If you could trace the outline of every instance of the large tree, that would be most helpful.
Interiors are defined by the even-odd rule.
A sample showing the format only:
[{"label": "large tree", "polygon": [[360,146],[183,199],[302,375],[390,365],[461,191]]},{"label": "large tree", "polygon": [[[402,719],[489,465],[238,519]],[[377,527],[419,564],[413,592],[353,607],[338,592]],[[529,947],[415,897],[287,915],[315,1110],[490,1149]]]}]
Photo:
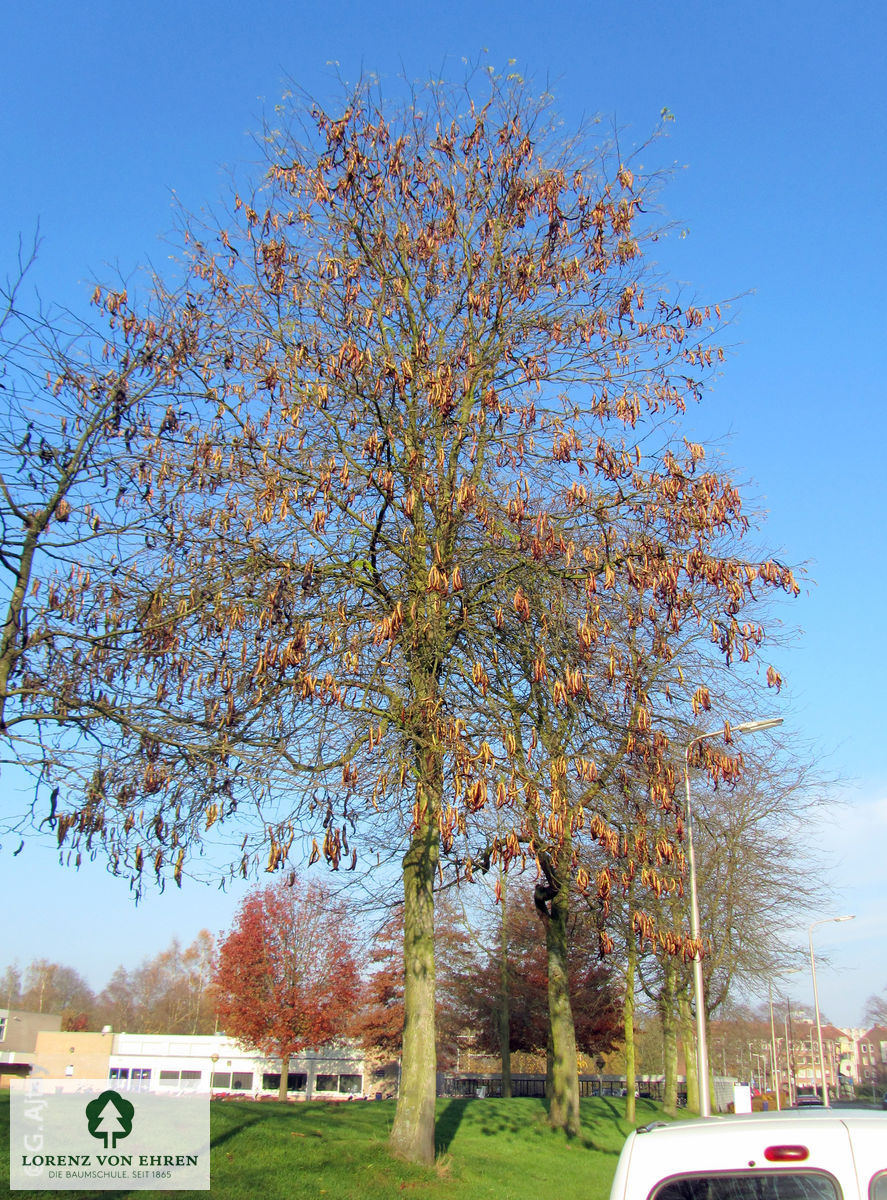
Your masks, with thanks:
[{"label": "large tree", "polygon": [[316,882],[305,884],[283,880],[246,896],[236,914],[232,928],[220,943],[214,981],[218,1019],[227,1033],[247,1045],[281,1061],[280,1098],[286,1100],[290,1057],[307,1048],[317,1048],[348,1033],[355,1014],[360,988],[359,962],[355,934],[343,902],[335,900],[326,886]]},{"label": "large tree", "polygon": [[[803,834],[824,796],[822,777],[769,734],[757,741],[745,740],[741,756],[738,737],[729,747],[718,739],[704,741],[692,758],[695,840],[706,1010],[709,1017],[736,994],[766,990],[767,983],[798,958],[785,933],[804,911],[820,911],[828,890],[823,871]],[[679,875],[678,886],[647,897],[648,936],[639,936],[636,915],[627,901],[617,905],[612,926],[622,948],[629,946],[636,986],[657,1006],[663,1030],[667,1105],[674,1107],[677,1099],[677,1035],[684,1041],[690,1106],[698,1101],[694,1047],[692,960],[693,942],[688,939],[690,888]],[[733,760],[736,769],[731,780],[712,784],[723,772],[716,759]],[[676,955],[674,935],[663,930],[685,931]]]},{"label": "large tree", "polygon": [[[591,128],[566,141],[552,110],[518,81],[488,77],[419,89],[399,108],[362,83],[336,114],[296,103],[267,136],[268,172],[254,194],[237,194],[225,226],[191,225],[186,234],[191,272],[180,296],[160,296],[155,313],[138,313],[116,292],[106,299],[136,361],[149,363],[169,395],[163,419],[146,422],[136,476],[153,523],[150,543],[99,586],[80,580],[58,593],[74,622],[84,602],[115,634],[77,658],[79,695],[107,696],[143,721],[103,756],[83,797],[69,797],[58,831],[65,844],[103,842],[118,870],[182,873],[185,857],[208,836],[232,834],[232,866],[247,872],[260,857],[275,871],[318,830],[311,857],[354,866],[359,835],[400,855],[404,910],[405,1019],[402,1082],[391,1141],[395,1152],[426,1162],[434,1156],[434,886],[452,855],[462,875],[473,871],[472,817],[492,797],[514,816],[490,851],[501,862],[548,857],[561,890],[573,871],[582,889],[597,888],[564,836],[576,837],[588,817],[562,784],[568,771],[587,781],[594,767],[571,738],[546,748],[553,769],[544,788],[523,769],[538,740],[531,711],[507,712],[492,700],[490,682],[511,630],[515,665],[527,657],[551,707],[595,705],[589,659],[607,664],[605,685],[652,780],[667,746],[629,660],[613,650],[603,593],[620,582],[634,594],[634,611],[685,612],[700,588],[723,597],[724,622],[714,633],[729,650],[750,652],[760,639],[735,618],[755,588],[795,587],[789,571],[775,563],[746,562],[727,543],[746,526],[733,483],[703,467],[700,447],[670,443],[666,422],[697,398],[719,352],[709,343],[715,314],[662,293],[645,268],[641,246],[656,233],[644,216],[652,185]],[[549,643],[569,619],[573,621],[575,655]],[[673,807],[667,779],[650,790],[653,804]],[[47,673],[67,647],[45,642]],[[602,823],[591,838],[611,846]]]},{"label": "large tree", "polygon": [[21,973],[15,968],[7,968],[2,992],[3,1002],[7,1007],[19,1007],[27,1011],[60,1014],[62,1018],[62,1027],[66,1029],[81,1029],[87,1026],[95,1004],[95,996],[85,979],[72,967],[42,958],[32,960]]}]

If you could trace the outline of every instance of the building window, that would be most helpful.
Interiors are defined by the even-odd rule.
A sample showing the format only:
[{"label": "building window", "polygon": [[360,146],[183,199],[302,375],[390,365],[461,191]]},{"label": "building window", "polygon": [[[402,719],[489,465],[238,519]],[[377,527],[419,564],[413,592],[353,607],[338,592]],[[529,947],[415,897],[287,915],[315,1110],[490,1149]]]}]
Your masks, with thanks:
[{"label": "building window", "polygon": [[[306,1074],[289,1072],[287,1078],[287,1092],[301,1092],[306,1090],[307,1080]],[[280,1084],[280,1072],[267,1072],[262,1074],[262,1090],[278,1092]]]},{"label": "building window", "polygon": [[338,1090],[338,1076],[329,1074],[319,1074],[316,1078],[316,1091],[323,1091],[334,1092]]},{"label": "building window", "polygon": [[211,1082],[212,1088],[226,1090],[230,1089],[231,1085],[231,1072],[213,1072]]},{"label": "building window", "polygon": [[3,1016],[0,1016],[0,1041],[4,1041],[7,1024],[7,1017]]},{"label": "building window", "polygon": [[152,1072],[150,1068],[111,1067],[109,1071],[109,1080],[127,1085],[124,1090],[143,1091],[149,1091]]},{"label": "building window", "polygon": [[180,1087],[187,1090],[197,1090],[202,1074],[200,1070],[160,1070],[160,1087]]},{"label": "building window", "polygon": [[344,1074],[339,1076],[339,1085],[338,1089],[340,1093],[357,1094],[362,1093],[362,1076],[358,1074]]},{"label": "building window", "polygon": [[252,1090],[253,1084],[253,1072],[238,1072],[236,1071],[232,1073],[232,1080],[231,1087],[233,1091],[248,1091]]}]

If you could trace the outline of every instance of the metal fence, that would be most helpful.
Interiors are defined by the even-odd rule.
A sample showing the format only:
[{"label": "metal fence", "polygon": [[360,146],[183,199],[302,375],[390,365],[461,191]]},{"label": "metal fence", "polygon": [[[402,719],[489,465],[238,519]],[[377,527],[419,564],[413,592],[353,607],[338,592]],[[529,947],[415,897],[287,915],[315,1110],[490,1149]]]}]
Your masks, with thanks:
[{"label": "metal fence", "polygon": [[[438,1094],[442,1096],[471,1098],[502,1097],[501,1073],[447,1072],[438,1075]],[[579,1075],[579,1097],[618,1097],[626,1095],[626,1077],[614,1075]],[[512,1097],[546,1097],[546,1076],[542,1074],[513,1074],[512,1079]],[[645,1076],[636,1080],[636,1091],[639,1097],[662,1101],[664,1093],[664,1078],[660,1076]],[[679,1096],[683,1091],[685,1099],[685,1089],[679,1086]]]}]

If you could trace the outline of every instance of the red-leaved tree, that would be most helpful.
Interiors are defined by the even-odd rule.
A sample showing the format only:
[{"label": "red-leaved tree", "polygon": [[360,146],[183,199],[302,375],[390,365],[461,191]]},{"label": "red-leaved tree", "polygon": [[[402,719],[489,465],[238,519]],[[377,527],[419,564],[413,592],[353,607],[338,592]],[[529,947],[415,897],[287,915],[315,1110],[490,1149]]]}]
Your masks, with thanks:
[{"label": "red-leaved tree", "polygon": [[[507,1003],[507,1033],[510,1051],[545,1051],[549,1035],[549,971],[544,920],[525,891],[509,901],[504,915],[508,939],[507,964],[507,994],[504,994],[499,948],[482,965],[474,978],[465,979],[466,1004],[472,1016],[477,1046],[491,1052],[501,1051],[505,1031],[502,1019],[503,1005]],[[576,906],[568,921],[568,984],[577,1048],[588,1056],[609,1051],[620,1036],[620,995],[607,966],[600,960],[597,925],[587,910]]]},{"label": "red-leaved tree", "polygon": [[[477,966],[472,941],[458,907],[441,896],[436,903],[435,938],[435,1001],[437,1068],[442,1071],[453,1064],[457,1042],[475,1016],[472,1004],[467,999]],[[404,992],[403,919],[402,906],[397,906],[390,917],[374,936],[369,954],[369,974],[363,990],[361,1009],[354,1026],[355,1033],[368,1051],[386,1056],[400,1056],[402,1052],[405,1014]]]},{"label": "red-leaved tree", "polygon": [[232,929],[220,944],[214,982],[218,993],[218,1020],[227,1033],[249,1046],[281,1061],[280,1099],[286,1100],[289,1058],[308,1047],[318,1047],[348,1032],[360,986],[356,934],[343,903],[335,899],[322,883],[282,882],[248,894],[237,912]]}]

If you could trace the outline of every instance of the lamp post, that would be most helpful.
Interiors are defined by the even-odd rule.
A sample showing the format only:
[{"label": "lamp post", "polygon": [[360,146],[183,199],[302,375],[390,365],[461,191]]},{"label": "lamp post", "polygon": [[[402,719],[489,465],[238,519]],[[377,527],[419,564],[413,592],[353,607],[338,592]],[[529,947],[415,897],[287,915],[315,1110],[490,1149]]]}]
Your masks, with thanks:
[{"label": "lamp post", "polygon": [[751,733],[777,726],[782,723],[782,718],[769,718],[739,724],[699,735],[691,740],[685,748],[684,779],[685,783],[685,806],[687,826],[687,843],[691,897],[691,935],[696,945],[693,964],[694,994],[696,1013],[696,1035],[697,1081],[701,1117],[711,1117],[711,1109],[707,1041],[698,898],[694,846],[689,767],[690,754],[694,746],[703,740],[735,733]]},{"label": "lamp post", "polygon": [[771,1057],[776,1106],[777,1110],[781,1110],[780,1086],[777,1053],[777,1048],[773,1007],[773,999],[772,980],[768,980],[769,1009],[771,1040]]},{"label": "lamp post", "polygon": [[854,919],[854,915],[846,915],[837,917],[827,918],[813,923],[809,926],[808,933],[812,981],[813,985],[814,1003],[817,1031],[820,1074],[823,1104],[826,1107],[830,1107],[825,1069],[821,1023],[815,967],[815,960],[813,946],[813,931],[816,927],[830,923],[840,923]]},{"label": "lamp post", "polygon": [[[773,1004],[773,986],[772,979],[768,979],[768,993],[771,1041],[771,1051],[773,1067],[774,1084],[777,1110],[781,1110],[780,1083],[780,1075],[778,1057]],[[787,1079],[789,1108],[792,1104],[791,1085],[791,1070],[788,1058],[789,1051],[788,1027],[786,1023],[785,1035],[786,1039],[786,1051]],[[790,974],[797,973],[801,968],[790,968],[783,973]]]},{"label": "lamp post", "polygon": [[786,1077],[789,1108],[793,1107],[794,1102],[793,1085],[793,1073],[792,1050],[789,1027],[790,1001],[787,1000],[787,1010],[783,1017],[786,1051]]}]

